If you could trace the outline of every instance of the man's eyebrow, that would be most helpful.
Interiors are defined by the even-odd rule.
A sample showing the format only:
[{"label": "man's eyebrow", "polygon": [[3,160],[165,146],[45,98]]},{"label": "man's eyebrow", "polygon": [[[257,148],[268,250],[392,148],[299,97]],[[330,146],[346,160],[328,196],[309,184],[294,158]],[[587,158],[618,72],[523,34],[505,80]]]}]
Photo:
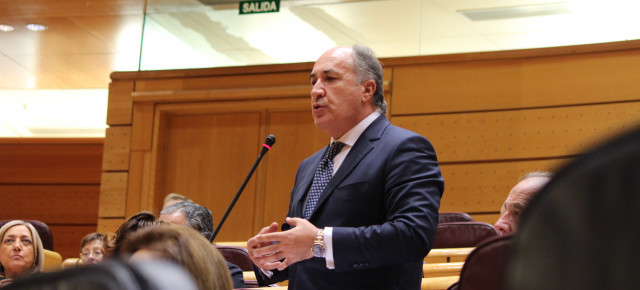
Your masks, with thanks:
[{"label": "man's eyebrow", "polygon": [[517,209],[521,210],[525,208],[525,205],[522,203],[512,203],[512,206]]},{"label": "man's eyebrow", "polygon": [[[322,71],[322,74],[325,75],[332,73],[333,73],[337,72],[333,69],[329,69]],[[312,79],[316,77],[316,74],[313,72],[311,72],[309,78]]]}]

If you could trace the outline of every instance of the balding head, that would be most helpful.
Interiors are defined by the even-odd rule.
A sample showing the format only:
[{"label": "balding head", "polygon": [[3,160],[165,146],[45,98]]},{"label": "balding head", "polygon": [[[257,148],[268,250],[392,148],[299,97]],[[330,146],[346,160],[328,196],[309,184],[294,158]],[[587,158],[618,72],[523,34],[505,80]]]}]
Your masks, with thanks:
[{"label": "balding head", "polygon": [[533,172],[522,177],[520,182],[515,186],[511,190],[501,209],[501,215],[500,217],[494,226],[500,235],[516,232],[521,213],[536,193],[542,189],[551,178],[551,173],[545,172]]}]

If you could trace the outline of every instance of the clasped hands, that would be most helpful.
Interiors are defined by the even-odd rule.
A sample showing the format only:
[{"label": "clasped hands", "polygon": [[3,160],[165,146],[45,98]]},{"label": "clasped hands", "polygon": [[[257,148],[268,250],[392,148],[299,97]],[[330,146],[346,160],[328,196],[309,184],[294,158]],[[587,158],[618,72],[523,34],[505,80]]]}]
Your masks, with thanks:
[{"label": "clasped hands", "polygon": [[264,228],[255,236],[248,240],[247,246],[250,257],[253,263],[264,270],[272,270],[276,269],[281,271],[296,262],[311,258],[314,256],[311,251],[318,229],[306,219],[286,217],[286,222],[292,226],[290,230],[278,232],[278,225],[275,221],[269,226]]}]

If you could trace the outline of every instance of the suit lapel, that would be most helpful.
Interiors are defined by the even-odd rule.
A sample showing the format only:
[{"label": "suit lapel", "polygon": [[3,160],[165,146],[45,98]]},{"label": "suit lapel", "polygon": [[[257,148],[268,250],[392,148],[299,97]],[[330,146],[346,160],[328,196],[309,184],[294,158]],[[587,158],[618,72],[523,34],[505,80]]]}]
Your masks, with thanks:
[{"label": "suit lapel", "polygon": [[[375,146],[375,142],[379,140],[385,128],[390,124],[384,115],[382,115],[375,120],[362,134],[351,149],[335,175],[331,179],[327,186],[320,197],[312,214],[311,217],[314,215],[324,202],[333,192],[336,187],[339,186],[360,162]],[[311,181],[313,177],[313,174],[311,174]],[[309,181],[309,187],[311,182]]]}]

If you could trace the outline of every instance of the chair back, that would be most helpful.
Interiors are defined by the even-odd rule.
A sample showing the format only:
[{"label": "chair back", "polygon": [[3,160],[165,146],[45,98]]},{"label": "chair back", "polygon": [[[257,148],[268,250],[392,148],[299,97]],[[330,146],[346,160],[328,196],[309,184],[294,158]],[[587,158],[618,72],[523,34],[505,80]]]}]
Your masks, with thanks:
[{"label": "chair back", "polygon": [[[40,238],[42,240],[43,248],[54,252],[53,241],[53,236],[48,225],[40,221],[36,220],[23,220],[30,223],[31,223],[37,231]],[[12,220],[2,220],[0,223],[0,227],[1,227]]]},{"label": "chair back", "polygon": [[488,238],[499,235],[498,234],[494,227],[490,224],[483,222],[453,222],[449,223],[442,223],[438,224],[432,248],[454,248],[475,247]]},{"label": "chair back", "polygon": [[455,285],[449,288],[451,290],[458,289],[462,290],[466,289],[481,290],[499,290],[504,289],[505,273],[508,256],[512,240],[512,234],[493,237],[486,240],[476,247],[469,255],[463,265],[460,275],[459,282]]},{"label": "chair back", "polygon": [[253,263],[250,258],[247,249],[241,247],[233,246],[226,246],[216,245],[216,247],[224,257],[226,261],[236,265],[244,271],[253,271]]},{"label": "chair back", "polygon": [[442,212],[440,213],[439,214],[439,219],[438,223],[463,222],[471,222],[475,220],[468,214],[463,212]]},{"label": "chair back", "polygon": [[52,272],[57,271],[62,269],[62,257],[59,253],[45,249],[44,250],[44,259],[43,270],[41,271],[48,272]]},{"label": "chair back", "polygon": [[62,268],[65,269],[75,267],[83,264],[82,259],[78,258],[68,258],[62,261]]}]

